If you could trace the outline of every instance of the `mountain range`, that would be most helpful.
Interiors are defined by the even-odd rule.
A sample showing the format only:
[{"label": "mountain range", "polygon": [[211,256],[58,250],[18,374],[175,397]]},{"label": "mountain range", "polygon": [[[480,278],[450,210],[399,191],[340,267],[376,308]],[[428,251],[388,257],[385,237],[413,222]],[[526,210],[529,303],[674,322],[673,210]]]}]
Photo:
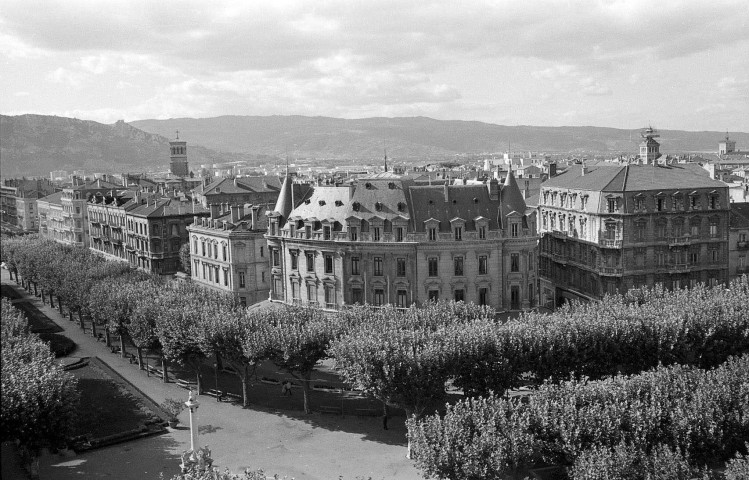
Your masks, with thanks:
[{"label": "mountain range", "polygon": [[[382,158],[384,149],[394,161],[414,162],[453,158],[456,154],[513,151],[538,151],[550,153],[637,153],[640,138],[638,129],[629,130],[600,127],[563,127],[505,126],[473,121],[447,121],[421,117],[347,119],[324,117],[287,116],[226,116],[198,119],[139,120],[128,123],[121,121],[111,125],[63,117],[35,115],[5,116],[0,117],[0,163],[3,176],[45,175],[52,170],[84,169],[88,171],[135,172],[156,167],[166,170],[169,160],[168,141],[179,131],[180,138],[188,142],[190,168],[196,171],[200,164],[245,160],[252,163],[286,157],[366,161]],[[659,130],[661,149],[665,153],[686,152],[715,152],[725,133],[713,131],[695,132],[676,130]],[[737,148],[749,149],[749,133],[732,133],[731,138],[737,141]]]}]

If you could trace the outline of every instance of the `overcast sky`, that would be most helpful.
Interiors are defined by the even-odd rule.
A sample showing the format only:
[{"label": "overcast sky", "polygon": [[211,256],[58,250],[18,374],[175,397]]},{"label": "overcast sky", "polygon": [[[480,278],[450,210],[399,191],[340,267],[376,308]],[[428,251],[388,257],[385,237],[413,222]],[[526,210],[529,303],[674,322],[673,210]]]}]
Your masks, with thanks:
[{"label": "overcast sky", "polygon": [[291,114],[356,118],[376,116],[427,116],[440,119],[476,120],[507,125],[587,125],[636,128],[649,124],[664,129],[749,131],[749,5],[746,0],[726,1],[468,1],[449,2],[393,1],[165,1],[161,0],[81,1],[0,0],[0,111],[5,114],[40,113],[107,122],[153,118]]}]

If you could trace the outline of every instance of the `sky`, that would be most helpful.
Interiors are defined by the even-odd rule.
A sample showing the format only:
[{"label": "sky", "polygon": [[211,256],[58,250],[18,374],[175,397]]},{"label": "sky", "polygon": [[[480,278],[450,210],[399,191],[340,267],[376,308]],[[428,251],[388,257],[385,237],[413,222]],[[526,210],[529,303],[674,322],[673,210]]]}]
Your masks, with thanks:
[{"label": "sky", "polygon": [[62,1],[0,0],[0,113],[11,115],[30,113],[65,116],[102,122],[229,115],[301,115],[345,118],[423,116],[447,120],[474,120],[505,125],[587,125],[634,129],[649,125],[662,129],[749,131],[749,4],[747,0],[497,1],[342,0],[264,1],[66,0]]}]

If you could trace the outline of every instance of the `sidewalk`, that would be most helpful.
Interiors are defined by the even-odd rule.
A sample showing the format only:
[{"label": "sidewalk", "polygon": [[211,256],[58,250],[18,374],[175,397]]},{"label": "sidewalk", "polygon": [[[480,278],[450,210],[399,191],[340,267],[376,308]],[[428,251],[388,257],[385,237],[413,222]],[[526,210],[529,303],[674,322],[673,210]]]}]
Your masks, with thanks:
[{"label": "sidewalk", "polygon": [[[200,445],[209,445],[216,467],[238,473],[247,468],[254,469],[261,468],[268,473],[300,479],[320,479],[368,477],[375,479],[414,479],[421,478],[411,461],[406,459],[406,431],[402,416],[391,419],[389,431],[382,430],[380,418],[315,414],[308,415],[296,410],[285,411],[253,405],[246,409],[205,396],[199,396],[198,423],[200,427]],[[43,456],[40,463],[40,477],[45,480],[116,478],[124,480],[157,479],[161,471],[167,478],[178,472],[179,454],[190,447],[189,428],[179,427],[163,435],[129,442],[67,458],[56,455]],[[168,397],[187,399],[187,391],[172,383],[166,384],[110,351],[105,345],[81,330],[77,322],[71,322],[39,299],[26,295],[37,308],[64,329],[63,333],[77,343],[78,347],[70,356],[79,358],[97,356],[158,404]],[[11,280],[7,271],[2,269],[2,283],[14,286],[22,294],[22,288]],[[290,399],[282,397],[278,388],[278,408],[288,408]],[[188,413],[184,411],[180,416],[181,425],[189,424]],[[302,393],[297,389],[292,398],[299,402]]]}]

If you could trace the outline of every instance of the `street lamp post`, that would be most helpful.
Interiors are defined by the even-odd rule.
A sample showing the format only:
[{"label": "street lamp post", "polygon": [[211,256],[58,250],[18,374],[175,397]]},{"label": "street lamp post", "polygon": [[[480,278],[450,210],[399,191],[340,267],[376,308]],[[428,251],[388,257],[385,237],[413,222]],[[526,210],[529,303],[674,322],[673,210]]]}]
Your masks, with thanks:
[{"label": "street lamp post", "polygon": [[188,400],[185,404],[189,410],[190,433],[191,443],[190,451],[183,451],[181,458],[182,462],[180,466],[183,474],[192,471],[202,472],[211,467],[213,460],[211,457],[211,453],[207,445],[202,448],[199,447],[198,438],[199,427],[197,421],[197,410],[200,404],[197,400],[193,399],[192,391],[190,391]]}]

